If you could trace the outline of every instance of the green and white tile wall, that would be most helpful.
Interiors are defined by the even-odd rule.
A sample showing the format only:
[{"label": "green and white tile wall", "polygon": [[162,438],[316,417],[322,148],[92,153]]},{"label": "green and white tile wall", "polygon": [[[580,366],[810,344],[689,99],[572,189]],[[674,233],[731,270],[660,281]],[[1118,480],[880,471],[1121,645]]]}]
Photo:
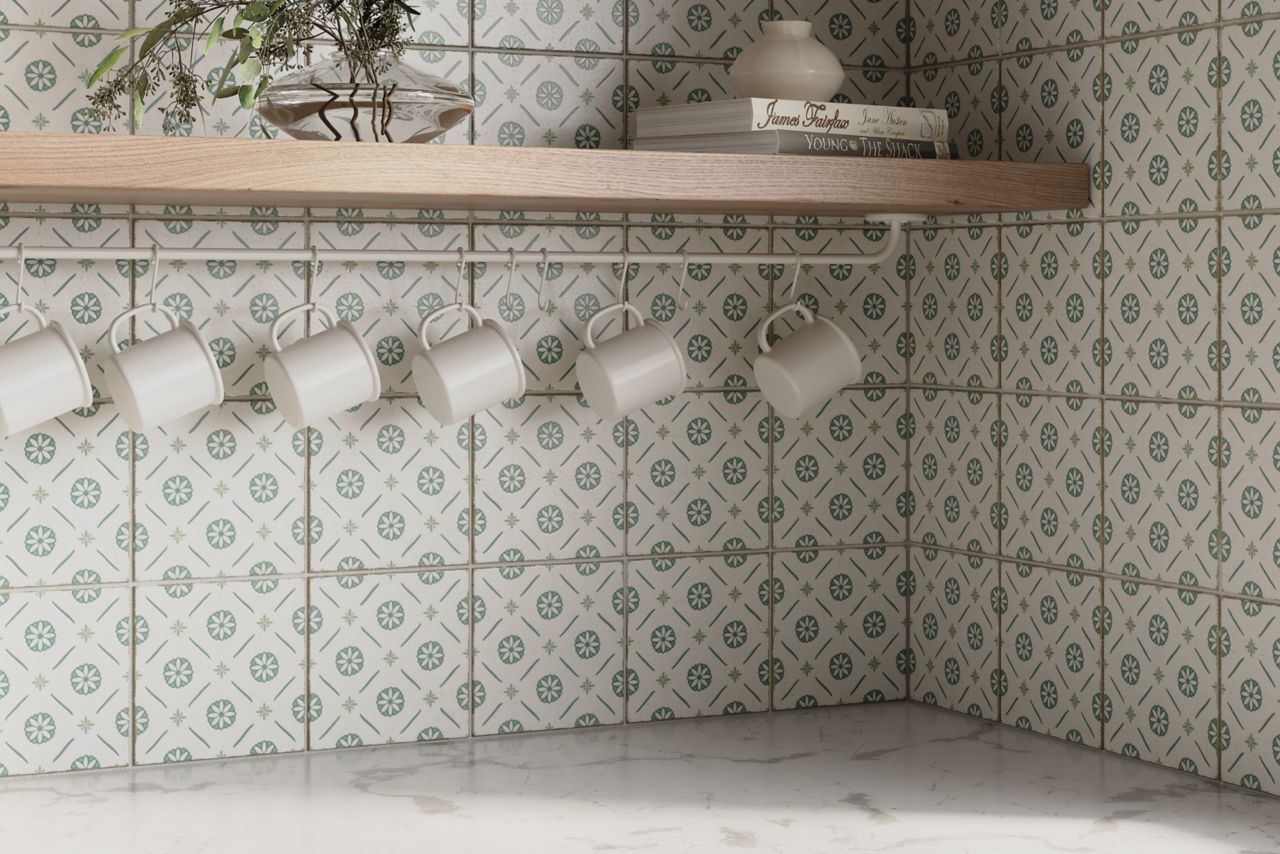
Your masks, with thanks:
[{"label": "green and white tile wall", "polygon": [[1083,210],[934,221],[911,233],[908,404],[915,427],[908,465],[914,502],[908,559],[920,592],[911,600],[912,698],[1232,783],[1280,794],[1280,588],[1280,338],[1273,319],[1280,304],[1280,5],[1256,0],[1146,0],[1016,3],[969,0],[912,0],[915,31],[908,60],[909,98],[947,109],[960,127],[956,140],[971,158],[1086,161],[1092,165],[1092,203]]},{"label": "green and white tile wall", "polygon": [[[628,296],[671,325],[690,359],[691,391],[619,423],[597,422],[575,396],[572,366],[587,315],[614,298],[619,267],[555,266],[549,308],[539,309],[536,271],[476,265],[460,287],[514,330],[531,375],[529,395],[456,427],[433,425],[413,395],[409,366],[416,321],[460,286],[453,267],[369,262],[323,266],[215,261],[163,264],[27,260],[27,292],[83,346],[99,396],[92,407],[0,443],[0,774],[22,774],[906,698],[912,666],[907,599],[917,586],[906,559],[912,498],[904,467],[911,437],[905,344],[910,255],[878,269],[817,265],[800,272],[800,297],[845,325],[866,350],[868,377],[807,422],[773,417],[749,372],[757,320],[786,296],[791,270],[762,264],[693,266],[682,306],[676,269],[632,265]],[[807,16],[849,67],[848,98],[894,102],[907,97],[906,2],[616,2],[500,4],[426,3],[411,60],[469,84],[480,103],[474,122],[447,134],[445,144],[618,147],[634,107],[727,96],[727,64],[770,16]],[[3,205],[0,244],[90,246],[448,248],[837,252],[875,250],[885,233],[814,219],[543,214],[104,206]],[[84,81],[116,34],[157,16],[162,2],[79,0],[53,4],[0,2],[0,129],[100,132],[87,115]],[[144,434],[131,434],[100,390],[110,318],[145,298],[154,271],[160,299],[213,341],[229,391],[224,407]],[[361,330],[382,364],[383,398],[301,432],[288,429],[267,396],[261,366],[268,326],[281,309],[309,298],[324,301]],[[271,131],[231,104],[184,131],[197,135],[262,135]],[[0,278],[0,300],[12,300],[16,269]],[[15,322],[0,329],[0,341],[25,333]],[[160,133],[155,114],[133,132]]]}]

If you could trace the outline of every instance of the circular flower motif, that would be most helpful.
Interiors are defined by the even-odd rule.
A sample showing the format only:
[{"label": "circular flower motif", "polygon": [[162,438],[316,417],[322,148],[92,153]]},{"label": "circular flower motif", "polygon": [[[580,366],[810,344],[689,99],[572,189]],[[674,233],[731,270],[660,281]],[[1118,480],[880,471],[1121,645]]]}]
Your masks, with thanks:
[{"label": "circular flower motif", "polygon": [[437,641],[428,641],[419,646],[416,653],[416,657],[419,667],[425,671],[434,671],[443,665],[445,658],[444,647]]},{"label": "circular flower motif", "polygon": [[352,676],[358,674],[364,667],[364,657],[362,652],[358,647],[348,646],[340,649],[335,656],[335,664],[339,673],[344,676]]},{"label": "circular flower motif", "polygon": [[56,732],[56,724],[52,716],[47,713],[42,712],[31,715],[24,723],[24,734],[29,742],[35,746],[49,742],[54,736]]},{"label": "circular flower motif", "polygon": [[211,728],[215,730],[225,730],[234,724],[237,716],[236,708],[229,699],[216,700],[207,707],[206,714],[206,719]]}]

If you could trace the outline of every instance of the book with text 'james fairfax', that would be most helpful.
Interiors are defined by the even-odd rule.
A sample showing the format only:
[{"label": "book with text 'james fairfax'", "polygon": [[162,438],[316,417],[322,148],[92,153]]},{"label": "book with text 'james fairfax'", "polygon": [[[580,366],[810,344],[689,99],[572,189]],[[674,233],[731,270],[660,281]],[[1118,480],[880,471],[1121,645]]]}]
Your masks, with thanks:
[{"label": "book with text 'james fairfax'", "polygon": [[948,138],[948,118],[945,110],[920,108],[755,98],[736,99],[639,109],[632,114],[633,124],[630,135],[635,138],[776,130],[801,131],[818,134],[913,139],[946,142]]},{"label": "book with text 'james fairfax'", "polygon": [[878,137],[815,134],[802,131],[766,130],[757,131],[662,137],[637,137],[630,142],[634,150],[775,155],[805,155],[923,159],[955,159],[958,155],[955,144],[946,142]]}]

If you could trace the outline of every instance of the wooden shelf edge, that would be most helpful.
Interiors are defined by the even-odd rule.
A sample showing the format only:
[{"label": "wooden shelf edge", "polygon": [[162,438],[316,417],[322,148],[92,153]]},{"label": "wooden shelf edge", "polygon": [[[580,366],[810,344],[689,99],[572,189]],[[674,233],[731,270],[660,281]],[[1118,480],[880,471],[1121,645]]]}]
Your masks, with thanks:
[{"label": "wooden shelf edge", "polygon": [[1086,164],[741,155],[449,145],[389,145],[200,137],[182,138],[13,132],[0,134],[0,199],[10,202],[238,206],[356,207],[440,209],[857,216],[883,212],[947,215],[1081,208],[1089,201],[1089,170]]}]

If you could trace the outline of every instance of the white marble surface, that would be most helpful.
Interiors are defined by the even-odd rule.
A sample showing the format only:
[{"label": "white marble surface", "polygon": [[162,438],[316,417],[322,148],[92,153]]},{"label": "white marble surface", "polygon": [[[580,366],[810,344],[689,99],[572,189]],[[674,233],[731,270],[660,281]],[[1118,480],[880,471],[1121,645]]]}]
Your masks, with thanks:
[{"label": "white marble surface", "polygon": [[1227,852],[1280,850],[1280,800],[1220,787],[1192,777],[914,704],[896,703],[358,750],[0,780],[0,850],[39,853],[73,851],[185,854],[200,852],[369,852],[567,852],[594,851],[945,852]]}]

